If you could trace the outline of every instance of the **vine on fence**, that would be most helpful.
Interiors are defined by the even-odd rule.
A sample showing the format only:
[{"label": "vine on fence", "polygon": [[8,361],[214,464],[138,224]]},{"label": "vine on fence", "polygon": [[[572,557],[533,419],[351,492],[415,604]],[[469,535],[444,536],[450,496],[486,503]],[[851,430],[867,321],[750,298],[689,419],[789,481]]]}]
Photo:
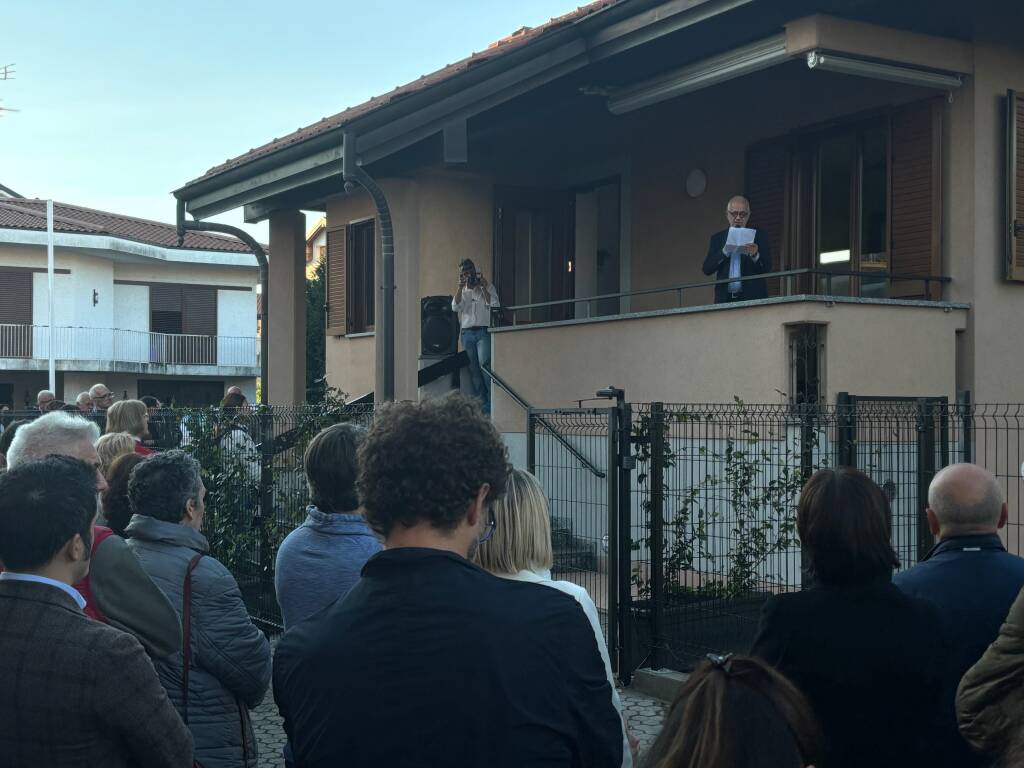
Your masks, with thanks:
[{"label": "vine on fence", "polygon": [[[796,503],[807,471],[801,453],[817,447],[818,432],[805,423],[796,446],[784,433],[756,428],[756,416],[736,397],[735,408],[717,413],[698,412],[687,409],[661,412],[665,427],[658,431],[649,412],[641,415],[633,426],[639,466],[650,468],[654,457],[652,438],[660,430],[664,465],[662,494],[669,512],[664,522],[663,570],[666,595],[676,598],[740,597],[757,591],[774,577],[765,571],[770,559],[798,545],[795,520]],[[689,423],[717,426],[720,436],[697,445],[673,445],[672,427]],[[670,469],[686,458],[712,469],[683,488],[669,488]],[[641,506],[646,520],[653,519],[649,470],[638,474],[637,480],[643,499]],[[651,579],[635,568],[631,577],[641,599],[651,597]],[[633,550],[651,546],[650,532],[644,539],[632,542]],[[693,587],[687,583],[687,573],[695,575]],[[718,534],[724,525],[729,536]]]}]

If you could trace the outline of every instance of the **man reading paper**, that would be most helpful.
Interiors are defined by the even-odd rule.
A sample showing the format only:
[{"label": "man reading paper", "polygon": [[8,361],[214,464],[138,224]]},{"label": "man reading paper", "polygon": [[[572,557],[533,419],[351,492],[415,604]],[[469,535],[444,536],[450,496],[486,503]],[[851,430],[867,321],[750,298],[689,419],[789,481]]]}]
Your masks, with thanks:
[{"label": "man reading paper", "polygon": [[715,285],[715,304],[720,303],[767,298],[767,284],[765,278],[743,280],[739,278],[768,273],[772,270],[771,255],[760,231],[746,228],[750,217],[750,206],[746,197],[736,196],[729,200],[727,207],[727,217],[730,227],[715,234],[711,237],[707,254],[703,266],[703,272],[707,275],[715,274],[719,280],[730,280]]}]

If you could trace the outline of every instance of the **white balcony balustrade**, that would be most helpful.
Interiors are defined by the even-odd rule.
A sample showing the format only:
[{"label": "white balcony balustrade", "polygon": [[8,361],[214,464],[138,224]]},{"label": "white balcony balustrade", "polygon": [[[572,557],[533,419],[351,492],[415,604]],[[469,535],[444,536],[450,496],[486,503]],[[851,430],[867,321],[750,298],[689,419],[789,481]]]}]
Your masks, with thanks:
[{"label": "white balcony balustrade", "polygon": [[[54,359],[144,364],[148,363],[172,365],[250,367],[258,366],[258,337],[212,336],[156,333],[132,330],[79,327],[53,327]],[[0,358],[32,360],[49,359],[51,330],[48,326],[0,324]]]}]

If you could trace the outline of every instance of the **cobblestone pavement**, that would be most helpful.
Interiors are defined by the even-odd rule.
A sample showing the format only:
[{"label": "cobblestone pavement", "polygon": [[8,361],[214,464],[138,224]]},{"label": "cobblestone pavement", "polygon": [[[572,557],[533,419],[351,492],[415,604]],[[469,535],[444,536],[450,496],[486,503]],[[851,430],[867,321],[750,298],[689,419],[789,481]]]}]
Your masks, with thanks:
[{"label": "cobblestone pavement", "polygon": [[[627,688],[620,691],[625,712],[632,731],[641,743],[641,753],[647,749],[657,736],[668,705],[662,701]],[[259,746],[260,768],[280,768],[284,765],[281,753],[285,740],[281,719],[269,691],[264,701],[252,714],[252,720]]]}]

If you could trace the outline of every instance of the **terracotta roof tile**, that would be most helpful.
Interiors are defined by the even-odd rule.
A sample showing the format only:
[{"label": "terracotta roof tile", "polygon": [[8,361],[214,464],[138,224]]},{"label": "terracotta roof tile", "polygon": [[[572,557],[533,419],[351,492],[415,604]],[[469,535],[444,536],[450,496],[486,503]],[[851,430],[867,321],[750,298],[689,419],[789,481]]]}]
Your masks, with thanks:
[{"label": "terracotta roof tile", "polygon": [[489,45],[487,49],[398,87],[387,93],[301,128],[211,168],[203,175],[189,182],[185,186],[199,182],[280,150],[338,128],[402,98],[439,84],[486,61],[497,59],[547,34],[625,0],[596,0],[534,28],[524,27]]},{"label": "terracotta roof tile", "polygon": [[[54,232],[95,234],[111,236],[167,248],[178,248],[176,229],[174,225],[56,202],[54,206]],[[6,199],[0,199],[0,228],[46,231],[46,201],[38,199]],[[250,253],[249,248],[233,238],[212,233],[198,232],[187,232],[182,248],[190,250],[203,250],[236,253]]]}]

